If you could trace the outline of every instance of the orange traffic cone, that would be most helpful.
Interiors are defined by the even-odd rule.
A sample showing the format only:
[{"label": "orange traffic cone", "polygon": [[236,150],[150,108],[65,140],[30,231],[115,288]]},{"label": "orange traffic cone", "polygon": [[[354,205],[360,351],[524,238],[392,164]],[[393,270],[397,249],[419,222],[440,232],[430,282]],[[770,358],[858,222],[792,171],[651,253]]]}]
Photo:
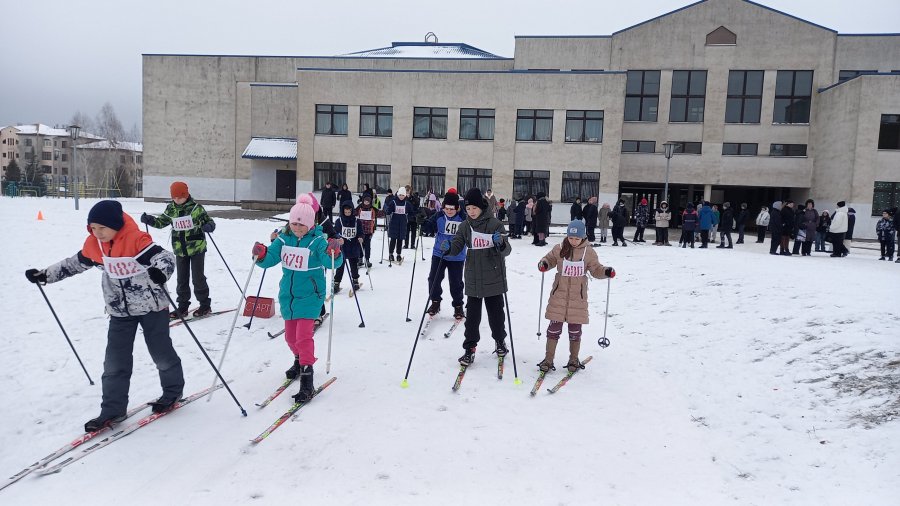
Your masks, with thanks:
[{"label": "orange traffic cone", "polygon": [[37,220],[40,221],[44,221],[44,218],[41,211],[39,211],[37,216]]}]

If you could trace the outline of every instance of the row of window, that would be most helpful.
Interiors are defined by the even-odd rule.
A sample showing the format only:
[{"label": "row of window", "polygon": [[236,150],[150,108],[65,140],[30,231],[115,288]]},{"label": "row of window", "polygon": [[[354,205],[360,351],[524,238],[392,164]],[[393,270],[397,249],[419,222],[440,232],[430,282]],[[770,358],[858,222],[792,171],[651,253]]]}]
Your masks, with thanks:
[{"label": "row of window", "polygon": [[[561,198],[562,202],[573,202],[577,197],[585,200],[589,197],[597,195],[599,191],[599,172],[563,171],[562,176]],[[411,166],[411,185],[414,190],[424,197],[429,190],[441,195],[445,190],[446,167],[424,166]],[[513,179],[513,196],[535,195],[542,192],[548,194],[550,186],[550,171],[540,170],[514,170]],[[358,164],[357,192],[361,192],[366,184],[380,193],[385,193],[391,186],[391,166],[380,164]],[[476,187],[483,191],[492,187],[492,169],[478,168],[458,168],[456,186],[458,192],[462,195],[471,188]],[[347,182],[346,163],[330,162],[314,162],[314,189],[321,190],[329,181],[339,187]]]},{"label": "row of window", "polygon": [[[566,115],[565,142],[602,142],[604,112],[595,110],[567,110]],[[516,130],[516,141],[552,141],[553,110],[539,109],[519,109],[517,113]],[[464,108],[460,110],[459,127],[459,140],[493,140],[495,129],[495,110],[482,108]],[[432,107],[414,107],[413,138],[422,139],[447,139],[448,121],[448,108]],[[360,106],[359,137],[393,137],[393,106]],[[318,104],[316,108],[316,135],[348,135],[348,106]]]},{"label": "row of window", "polygon": [[[68,144],[68,141],[60,141],[48,139],[43,139],[42,146],[46,148],[51,147],[57,147],[60,143],[62,148],[67,148]],[[33,139],[29,138],[25,138],[25,147],[33,147]],[[12,145],[12,139],[8,139],[9,144]],[[7,139],[3,139],[3,144],[7,143]],[[16,145],[18,145],[20,141],[16,140]]]},{"label": "row of window", "polygon": [[[769,156],[791,156],[800,157],[807,156],[807,144],[770,144]],[[737,155],[756,156],[758,152],[758,143],[722,143],[722,155]],[[656,153],[656,142],[644,140],[622,140],[622,153]],[[702,142],[677,142],[673,153],[692,154],[702,154]]]},{"label": "row of window", "polygon": [[[801,70],[778,70],[776,78],[773,123],[796,124],[808,124],[812,92],[813,71]],[[729,74],[726,101],[725,123],[760,123],[761,105],[764,80],[764,70],[732,70]],[[669,122],[704,122],[704,117],[707,77],[707,70],[675,70],[673,74],[669,118]],[[660,70],[634,70],[627,72],[624,121],[657,122],[660,86]]]}]

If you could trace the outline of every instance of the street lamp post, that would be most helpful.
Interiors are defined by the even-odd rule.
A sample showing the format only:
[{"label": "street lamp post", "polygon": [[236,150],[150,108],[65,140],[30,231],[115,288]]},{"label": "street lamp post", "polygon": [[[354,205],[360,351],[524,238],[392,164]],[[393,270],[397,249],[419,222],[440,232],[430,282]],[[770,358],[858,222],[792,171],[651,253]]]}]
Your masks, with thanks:
[{"label": "street lamp post", "polygon": [[670,170],[670,161],[674,153],[674,150],[678,143],[672,142],[667,142],[663,144],[664,150],[664,155],[666,159],[666,171],[664,192],[663,199],[668,203],[668,189]]},{"label": "street lamp post", "polygon": [[73,155],[72,164],[72,172],[71,176],[74,183],[75,211],[79,210],[79,199],[77,181],[78,183],[77,170],[77,160],[76,141],[79,136],[81,127],[77,125],[70,125],[68,128],[72,142]]}]

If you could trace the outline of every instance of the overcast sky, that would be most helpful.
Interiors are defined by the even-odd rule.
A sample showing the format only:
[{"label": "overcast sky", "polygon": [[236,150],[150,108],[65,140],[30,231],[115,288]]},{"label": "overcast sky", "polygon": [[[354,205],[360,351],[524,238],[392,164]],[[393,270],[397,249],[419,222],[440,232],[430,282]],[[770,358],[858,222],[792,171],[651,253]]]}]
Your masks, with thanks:
[{"label": "overcast sky", "polygon": [[[19,123],[66,124],[77,109],[94,117],[104,102],[111,102],[127,130],[141,121],[141,53],[300,55],[332,55],[387,46],[393,41],[421,41],[428,30],[436,33],[442,42],[463,42],[502,56],[513,57],[515,35],[563,34],[608,34],[689,4],[687,0],[636,0],[615,2],[608,0],[462,0],[435,2],[420,0],[345,1],[253,0],[52,0],[30,1],[0,0],[0,12],[6,21],[0,30],[0,126]],[[763,4],[843,33],[900,32],[900,2],[896,0],[767,0]]]}]

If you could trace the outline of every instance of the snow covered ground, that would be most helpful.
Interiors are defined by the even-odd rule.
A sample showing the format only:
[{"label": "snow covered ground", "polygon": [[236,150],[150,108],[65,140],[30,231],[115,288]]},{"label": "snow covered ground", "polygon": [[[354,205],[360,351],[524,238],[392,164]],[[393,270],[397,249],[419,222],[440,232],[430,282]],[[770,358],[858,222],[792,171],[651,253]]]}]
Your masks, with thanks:
[{"label": "snow covered ground", "polygon": [[[250,416],[243,418],[226,392],[194,403],[49,477],[29,476],[0,493],[0,504],[196,504],[315,504],[328,500],[330,504],[896,504],[900,486],[900,361],[897,293],[900,265],[877,261],[877,252],[855,248],[846,259],[773,257],[752,241],[733,250],[664,248],[647,245],[599,248],[600,260],[619,272],[612,282],[607,350],[596,346],[603,329],[606,280],[590,283],[592,318],[581,354],[595,359],[559,393],[528,396],[545,343],[536,337],[541,277],[534,266],[546,249],[515,240],[507,274],[520,386],[514,385],[512,361],[508,359],[505,379],[497,381],[486,320],[482,326],[485,342],[458,393],[450,392],[461,351],[462,327],[448,340],[441,335],[451,325],[449,303],[417,350],[407,389],[400,388],[426,295],[426,263],[417,266],[411,323],[404,323],[413,253],[401,267],[376,264],[359,295],[367,326],[361,330],[354,300],[340,293],[335,301],[332,370],[338,381],[258,447],[247,444],[291,403],[287,394],[262,411],[254,407],[280,383],[292,357],[282,339],[269,340],[267,332],[282,329],[281,318],[255,319],[250,332],[239,317],[223,371]],[[76,214],[71,200],[0,198],[0,226],[6,245],[0,272],[4,305],[0,317],[0,473],[9,476],[78,435],[84,422],[98,413],[106,323],[98,273],[92,271],[44,289],[98,386],[90,387],[37,289],[22,274],[29,267],[41,268],[76,252],[83,242],[89,199]],[[249,250],[254,240],[264,240],[275,224],[261,221],[219,219],[215,239],[242,284],[251,266]],[[173,339],[184,363],[188,394],[210,385],[213,374],[183,325],[172,330]],[[214,249],[206,257],[214,309],[234,307],[240,294]],[[131,403],[154,399],[159,393],[157,375],[143,343],[136,343]],[[217,362],[233,319],[230,313],[195,323],[193,329]],[[316,384],[324,382],[328,326],[317,332]],[[144,211],[160,213],[164,205],[125,199],[124,208],[136,218]],[[275,298],[280,269],[269,270],[262,294]],[[155,240],[169,248],[168,230],[152,230]],[[261,275],[257,269],[249,285],[254,294]],[[547,378],[546,387],[563,375],[559,371]],[[376,236],[372,249],[381,251],[381,234]],[[425,240],[429,260],[432,239]]]}]

